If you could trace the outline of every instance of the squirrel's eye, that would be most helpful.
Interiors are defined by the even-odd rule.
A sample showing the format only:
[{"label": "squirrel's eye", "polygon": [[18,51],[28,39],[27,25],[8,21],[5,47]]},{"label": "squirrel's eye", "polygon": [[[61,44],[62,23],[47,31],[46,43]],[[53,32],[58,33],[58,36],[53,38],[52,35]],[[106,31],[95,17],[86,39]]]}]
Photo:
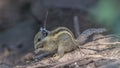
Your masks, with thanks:
[{"label": "squirrel's eye", "polygon": [[40,37],[39,39],[38,37],[38,42],[41,41]]}]

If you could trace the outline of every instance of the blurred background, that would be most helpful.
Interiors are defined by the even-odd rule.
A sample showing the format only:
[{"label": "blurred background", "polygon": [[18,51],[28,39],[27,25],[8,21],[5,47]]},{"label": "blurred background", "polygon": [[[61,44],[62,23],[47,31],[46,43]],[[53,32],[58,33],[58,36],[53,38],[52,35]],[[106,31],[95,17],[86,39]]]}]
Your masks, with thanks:
[{"label": "blurred background", "polygon": [[[13,64],[17,64],[24,55],[30,52],[32,52],[34,51],[33,42],[35,34],[39,31],[40,27],[44,26],[43,25],[43,22],[46,20],[46,26],[47,30],[51,30],[56,28],[60,26],[64,26],[67,27],[72,30],[72,31],[76,36],[77,37],[74,26],[74,17],[77,16],[78,20],[79,32],[81,32],[89,28],[96,28],[103,27],[107,28],[110,32],[111,33],[119,34],[120,32],[119,28],[120,26],[120,22],[119,24],[120,18],[120,4],[119,0],[0,0],[0,62],[2,62],[13,65]],[[48,12],[48,13],[47,20],[46,18],[45,20],[46,12]]]}]

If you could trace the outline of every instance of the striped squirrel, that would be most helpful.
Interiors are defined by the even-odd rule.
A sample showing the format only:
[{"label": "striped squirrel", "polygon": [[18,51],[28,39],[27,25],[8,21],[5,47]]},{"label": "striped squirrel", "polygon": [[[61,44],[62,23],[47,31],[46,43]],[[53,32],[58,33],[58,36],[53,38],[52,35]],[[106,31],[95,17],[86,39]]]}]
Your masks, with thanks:
[{"label": "striped squirrel", "polygon": [[50,32],[49,32],[47,36],[37,43],[36,42],[35,38],[34,40],[35,44],[34,42],[35,53],[37,54],[41,51],[50,52],[57,50],[57,55],[58,53],[59,58],[63,57],[64,53],[75,49],[77,47],[77,43],[72,32],[67,28],[65,27],[58,27],[58,28]]},{"label": "striped squirrel", "polygon": [[63,57],[64,53],[70,51],[71,51],[77,48],[77,47],[81,47],[79,46],[82,42],[83,43],[87,40],[89,36],[95,33],[101,33],[106,31],[106,29],[102,28],[94,28],[88,29],[81,33],[79,37],[77,38],[79,39],[75,39],[73,34],[68,28],[64,27],[59,27],[54,30],[47,33],[49,34],[40,41],[36,42],[35,41],[37,40],[42,36],[38,34],[40,33],[36,34],[38,35],[34,37],[37,39],[34,39],[34,40],[35,44],[34,42],[35,53],[37,54],[42,51],[48,52],[49,53],[55,51],[56,49],[59,57],[59,58]]}]

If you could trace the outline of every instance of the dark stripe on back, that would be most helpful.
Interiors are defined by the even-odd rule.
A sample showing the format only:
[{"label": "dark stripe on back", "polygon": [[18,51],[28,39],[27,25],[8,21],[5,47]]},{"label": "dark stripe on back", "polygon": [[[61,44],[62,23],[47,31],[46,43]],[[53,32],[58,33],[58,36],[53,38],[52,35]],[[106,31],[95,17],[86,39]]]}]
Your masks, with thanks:
[{"label": "dark stripe on back", "polygon": [[51,31],[49,35],[54,36],[56,34],[57,34],[62,31],[67,31],[71,33],[72,33],[68,28],[64,27],[60,27],[56,29],[52,31]]}]

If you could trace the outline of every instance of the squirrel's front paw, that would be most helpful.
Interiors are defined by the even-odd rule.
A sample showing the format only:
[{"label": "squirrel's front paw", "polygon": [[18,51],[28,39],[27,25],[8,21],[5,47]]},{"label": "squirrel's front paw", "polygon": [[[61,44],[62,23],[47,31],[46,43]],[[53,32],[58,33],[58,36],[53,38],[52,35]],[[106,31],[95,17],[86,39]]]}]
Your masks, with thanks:
[{"label": "squirrel's front paw", "polygon": [[34,51],[35,54],[38,54],[39,52],[38,48],[37,50]]}]

